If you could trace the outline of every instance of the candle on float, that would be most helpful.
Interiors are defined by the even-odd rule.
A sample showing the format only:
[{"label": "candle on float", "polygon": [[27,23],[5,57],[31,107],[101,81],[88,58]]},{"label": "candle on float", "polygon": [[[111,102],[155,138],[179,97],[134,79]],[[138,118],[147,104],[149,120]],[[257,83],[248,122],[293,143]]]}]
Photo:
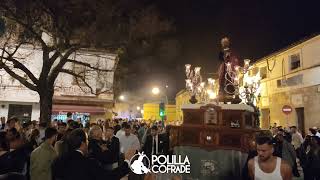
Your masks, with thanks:
[{"label": "candle on float", "polygon": [[199,75],[200,73],[201,67],[195,67],[195,74]]},{"label": "candle on float", "polygon": [[231,63],[229,62],[225,65],[227,65],[227,72],[231,72]]},{"label": "candle on float", "polygon": [[235,71],[238,73],[240,69],[241,68],[237,65],[236,67],[235,65]]},{"label": "candle on float", "polygon": [[246,68],[248,68],[250,63],[250,59],[245,59],[244,62],[244,68],[248,69]]},{"label": "candle on float", "polygon": [[237,77],[234,78],[234,82],[237,86],[239,83],[239,78]]}]

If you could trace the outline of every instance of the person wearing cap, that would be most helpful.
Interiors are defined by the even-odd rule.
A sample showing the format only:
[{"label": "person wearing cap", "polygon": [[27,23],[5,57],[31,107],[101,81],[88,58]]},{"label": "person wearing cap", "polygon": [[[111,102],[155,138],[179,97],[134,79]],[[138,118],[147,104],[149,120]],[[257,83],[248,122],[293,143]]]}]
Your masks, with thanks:
[{"label": "person wearing cap", "polygon": [[51,166],[54,160],[57,156],[57,154],[53,146],[56,140],[56,138],[58,134],[57,130],[54,128],[49,127],[45,129],[45,133],[44,142],[37,148],[31,153],[30,162],[30,176],[31,180],[50,180],[52,179]]}]

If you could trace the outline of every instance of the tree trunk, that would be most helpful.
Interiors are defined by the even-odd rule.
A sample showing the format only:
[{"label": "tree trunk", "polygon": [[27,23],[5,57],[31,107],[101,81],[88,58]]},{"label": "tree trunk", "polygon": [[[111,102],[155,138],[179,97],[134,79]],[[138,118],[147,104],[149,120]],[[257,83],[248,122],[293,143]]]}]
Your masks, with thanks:
[{"label": "tree trunk", "polygon": [[40,98],[40,123],[44,123],[47,125],[45,126],[50,126],[51,121],[52,109],[52,108],[53,90],[43,89],[45,90],[41,90],[39,94]]}]

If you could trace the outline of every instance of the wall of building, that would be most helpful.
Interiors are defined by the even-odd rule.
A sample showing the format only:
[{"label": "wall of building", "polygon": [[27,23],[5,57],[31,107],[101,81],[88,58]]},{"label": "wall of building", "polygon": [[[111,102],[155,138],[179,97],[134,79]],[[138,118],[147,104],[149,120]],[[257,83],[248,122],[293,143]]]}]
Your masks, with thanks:
[{"label": "wall of building", "polygon": [[[298,125],[298,120],[296,108],[304,108],[305,130],[314,126],[320,126],[320,122],[317,118],[320,114],[320,106],[317,105],[320,103],[319,95],[320,96],[319,90],[320,80],[318,77],[320,73],[320,35],[319,35],[283,50],[263,58],[254,63],[252,69],[258,68],[260,70],[267,67],[267,74],[266,78],[261,80],[261,96],[259,104],[260,109],[265,110],[270,110],[270,124],[277,123],[283,126]],[[299,67],[291,71],[291,56],[296,54],[300,56],[300,67]],[[282,111],[282,107],[285,105],[289,105],[293,108],[293,112],[287,117]],[[268,123],[262,122],[263,128],[268,128]],[[261,117],[263,121],[269,118]]]},{"label": "wall of building", "polygon": [[141,108],[139,111],[137,108],[138,105],[135,104],[122,102],[123,103],[115,103],[115,105],[113,109],[113,112],[117,113],[117,116],[114,116],[114,118],[131,119],[141,118],[142,117],[141,112]]},{"label": "wall of building", "polygon": [[[25,103],[33,105],[32,119],[38,120],[39,116],[39,105],[36,104],[39,102],[39,95],[35,92],[30,90],[25,87],[18,81],[14,79],[2,69],[0,69],[0,104],[6,104],[10,103],[21,104]],[[104,93],[97,96],[90,93],[89,88],[83,86],[82,88],[87,90],[85,93],[79,86],[74,83],[74,79],[71,75],[60,73],[55,83],[55,92],[54,97],[70,97],[69,102],[72,101],[71,97],[91,97],[108,102],[113,102],[113,93]],[[92,50],[82,50],[71,55],[70,58],[78,61],[90,63],[95,65],[98,64],[100,68],[105,68],[112,69],[115,65],[116,55]],[[16,54],[18,59],[22,59],[21,61],[38,79],[42,66],[42,50],[28,46],[22,46]],[[98,79],[97,74],[93,72],[88,79],[88,83],[94,90],[97,88],[105,90],[108,89],[112,89],[114,76],[113,72],[107,72]],[[66,69],[73,70],[73,63],[67,63],[64,67]],[[7,116],[7,110],[0,108],[1,116]],[[23,77],[23,73],[15,69],[12,70]],[[106,116],[110,117],[110,113],[106,112]]]},{"label": "wall of building", "polygon": [[[143,115],[143,119],[148,122],[153,122],[161,120],[159,109],[159,104],[155,104],[147,103],[149,104],[144,104],[143,107],[144,112]],[[167,115],[166,123],[170,123],[169,124],[177,122],[176,121],[176,105],[165,105],[166,117]]]},{"label": "wall of building", "polygon": [[183,120],[183,115],[182,108],[181,110],[182,105],[186,104],[190,104],[189,100],[190,98],[190,93],[185,90],[181,90],[178,94],[177,92],[176,99],[176,120],[180,122],[184,121]]},{"label": "wall of building", "polygon": [[0,102],[0,117],[4,117],[9,118],[11,117],[8,117],[9,110],[9,106],[10,104],[27,105],[32,105],[32,107],[31,120],[35,120],[38,121],[40,116],[40,108],[39,103],[35,103],[19,102],[2,102],[4,101]]}]

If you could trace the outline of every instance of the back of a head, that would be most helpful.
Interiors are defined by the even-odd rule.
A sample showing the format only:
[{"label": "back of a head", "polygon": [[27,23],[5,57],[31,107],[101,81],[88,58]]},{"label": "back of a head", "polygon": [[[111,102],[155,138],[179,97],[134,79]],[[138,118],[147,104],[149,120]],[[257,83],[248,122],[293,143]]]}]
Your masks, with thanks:
[{"label": "back of a head", "polygon": [[121,126],[122,128],[126,128],[128,124],[127,122],[123,122]]},{"label": "back of a head", "polygon": [[57,129],[51,127],[47,127],[49,128],[46,128],[45,133],[45,139],[49,139],[58,134]]},{"label": "back of a head", "polygon": [[71,118],[72,114],[73,113],[69,112],[67,114],[67,118]]},{"label": "back of a head", "polygon": [[158,126],[155,125],[151,127],[151,129],[157,131],[158,130]]},{"label": "back of a head", "polygon": [[40,127],[45,128],[47,124],[45,123],[47,122],[40,122],[39,125]]},{"label": "back of a head", "polygon": [[320,137],[316,136],[312,136],[311,139],[313,139],[315,142],[316,143],[320,146]]},{"label": "back of a head", "polygon": [[314,136],[317,132],[315,128],[310,128],[309,130]]},{"label": "back of a head", "polygon": [[18,122],[19,121],[17,117],[13,116],[9,118],[7,122],[7,123],[14,122]]},{"label": "back of a head", "polygon": [[69,128],[74,129],[76,129],[80,128],[80,124],[79,123],[75,121],[71,121],[69,125]]},{"label": "back of a head", "polygon": [[7,135],[7,140],[10,142],[14,141],[20,138],[21,138],[20,134],[17,130],[16,128],[12,128],[8,130]]},{"label": "back of a head", "polygon": [[38,137],[40,135],[40,131],[37,129],[33,129],[30,136],[30,139],[34,139]]},{"label": "back of a head", "polygon": [[87,138],[85,132],[81,129],[76,129],[72,130],[70,134],[68,136],[67,141],[69,146],[69,150],[76,150],[80,147],[83,142],[86,142]]},{"label": "back of a head", "polygon": [[97,137],[97,133],[102,132],[102,128],[101,130],[100,126],[96,125],[94,126],[92,126],[89,131],[89,138],[93,139],[97,138],[96,135]]}]

